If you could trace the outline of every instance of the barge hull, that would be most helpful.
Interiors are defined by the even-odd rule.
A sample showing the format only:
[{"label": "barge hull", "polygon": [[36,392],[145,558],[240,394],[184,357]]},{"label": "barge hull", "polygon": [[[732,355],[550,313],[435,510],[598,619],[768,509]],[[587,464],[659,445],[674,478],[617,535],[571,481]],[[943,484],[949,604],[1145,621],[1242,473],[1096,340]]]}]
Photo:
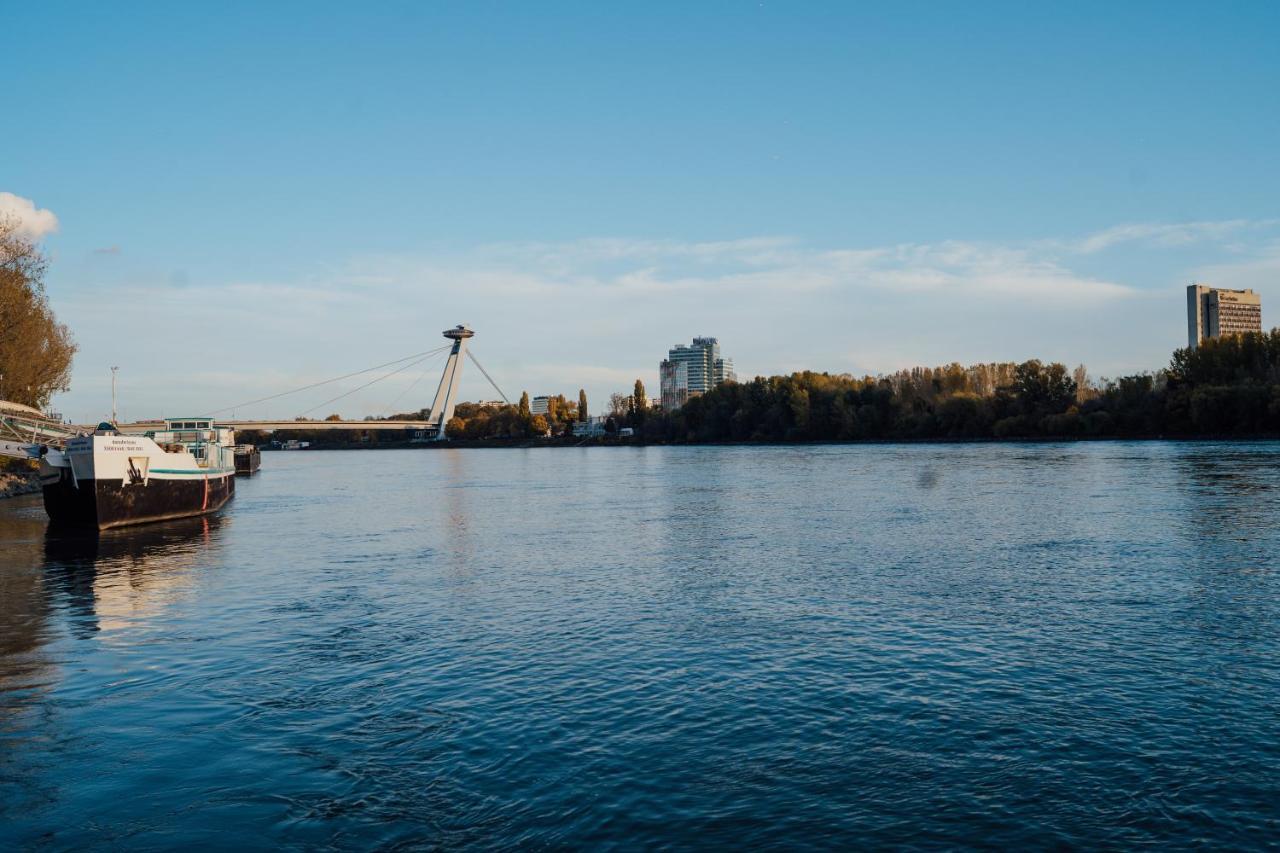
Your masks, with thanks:
[{"label": "barge hull", "polygon": [[45,482],[43,486],[44,505],[52,522],[74,526],[95,527],[101,530],[119,526],[201,515],[219,510],[234,494],[234,474],[223,474],[214,476],[162,479],[152,476],[145,485],[138,484],[122,485],[119,480],[81,480],[76,484],[67,471],[55,482]]}]

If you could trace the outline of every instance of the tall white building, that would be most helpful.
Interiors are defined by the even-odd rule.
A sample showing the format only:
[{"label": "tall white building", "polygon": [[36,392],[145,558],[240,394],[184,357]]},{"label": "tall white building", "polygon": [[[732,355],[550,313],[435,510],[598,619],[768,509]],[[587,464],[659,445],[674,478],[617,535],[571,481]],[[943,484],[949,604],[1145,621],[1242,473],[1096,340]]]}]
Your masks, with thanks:
[{"label": "tall white building", "polygon": [[1187,287],[1188,333],[1188,346],[1194,349],[1204,340],[1228,335],[1262,331],[1260,296],[1250,289],[1235,290],[1192,284]]},{"label": "tall white building", "polygon": [[705,393],[725,381],[737,381],[732,360],[721,357],[718,339],[711,337],[695,337],[690,345],[677,345],[670,350],[667,359],[660,363],[660,384],[662,404],[665,411],[673,411],[679,408],[692,396]]}]

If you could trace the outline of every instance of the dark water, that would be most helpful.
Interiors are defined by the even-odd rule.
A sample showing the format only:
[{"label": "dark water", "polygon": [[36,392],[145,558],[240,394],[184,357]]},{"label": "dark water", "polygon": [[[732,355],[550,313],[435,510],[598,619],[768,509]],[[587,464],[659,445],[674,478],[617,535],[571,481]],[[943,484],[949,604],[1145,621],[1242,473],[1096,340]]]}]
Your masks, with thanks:
[{"label": "dark water", "polygon": [[49,535],[38,502],[19,498],[0,506],[0,846],[175,848],[181,846],[484,847],[1001,846],[1274,845],[1280,833],[1280,444],[1098,444],[274,453],[221,517],[78,540]]}]

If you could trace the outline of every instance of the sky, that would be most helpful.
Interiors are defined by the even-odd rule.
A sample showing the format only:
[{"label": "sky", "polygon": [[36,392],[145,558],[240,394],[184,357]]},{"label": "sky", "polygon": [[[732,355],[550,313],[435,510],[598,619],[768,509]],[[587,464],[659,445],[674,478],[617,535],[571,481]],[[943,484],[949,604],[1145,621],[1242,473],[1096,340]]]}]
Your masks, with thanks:
[{"label": "sky", "polygon": [[[1279,3],[754,2],[528,3],[16,4],[5,11],[5,117],[0,133],[0,209],[18,216],[49,253],[48,294],[80,345],[70,389],[53,402],[68,418],[91,423],[110,412],[110,366],[117,366],[123,419],[235,409],[237,417],[294,417],[388,370],[248,407],[245,402],[443,345],[439,332],[461,322],[474,327],[473,351],[507,395],[588,392],[594,412],[639,377],[656,396],[658,364],[673,344],[715,335],[743,378],[805,369],[862,375],[918,365],[1037,359],[1086,364],[1095,378],[1161,368],[1186,337],[1184,286],[1192,281],[1259,290],[1267,327],[1280,308]],[[435,360],[391,376],[311,414],[377,415],[429,406],[441,365]],[[491,400],[496,393],[468,367],[461,396]]]}]

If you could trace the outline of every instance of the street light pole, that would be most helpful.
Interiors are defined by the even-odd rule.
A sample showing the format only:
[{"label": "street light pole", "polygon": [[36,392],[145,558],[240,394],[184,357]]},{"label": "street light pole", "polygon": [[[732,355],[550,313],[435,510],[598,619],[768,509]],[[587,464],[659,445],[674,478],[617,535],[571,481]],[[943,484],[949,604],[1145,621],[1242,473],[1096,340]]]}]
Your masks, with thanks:
[{"label": "street light pole", "polygon": [[112,382],[112,414],[111,421],[114,427],[117,422],[117,409],[116,386],[116,379],[118,368],[118,366],[111,366]]}]

